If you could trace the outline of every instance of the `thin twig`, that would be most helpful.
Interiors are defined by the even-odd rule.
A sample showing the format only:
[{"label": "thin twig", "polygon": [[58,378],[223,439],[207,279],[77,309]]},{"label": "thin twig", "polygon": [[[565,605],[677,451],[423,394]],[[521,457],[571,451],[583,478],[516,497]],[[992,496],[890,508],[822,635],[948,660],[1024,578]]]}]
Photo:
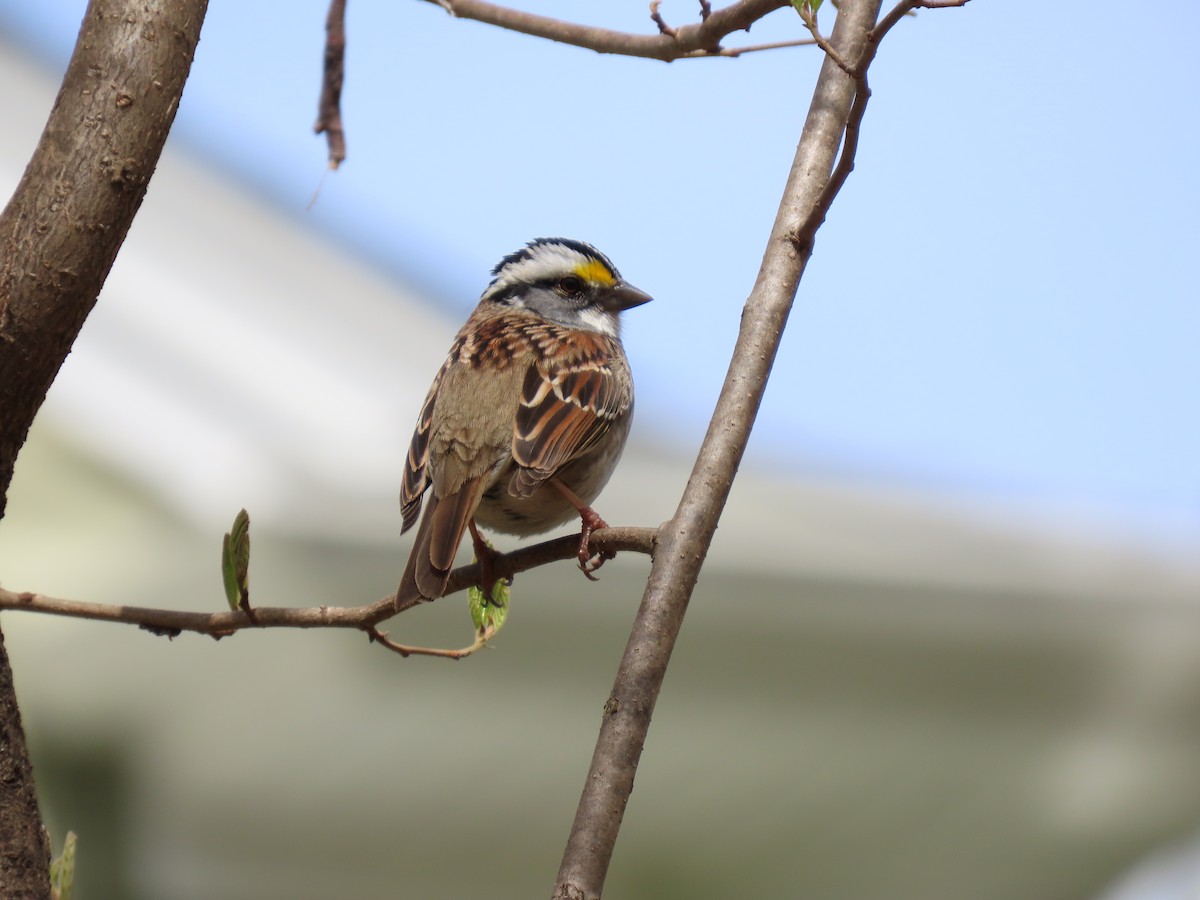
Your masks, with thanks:
[{"label": "thin twig", "polygon": [[734,48],[723,48],[719,51],[709,55],[729,57],[736,57],[755,52],[803,46],[814,46],[817,42],[812,39],[797,39],[793,40],[751,45]]},{"label": "thin twig", "polygon": [[[361,606],[277,607],[255,607],[252,619],[243,611],[200,612],[97,603],[58,598],[30,592],[15,592],[0,588],[0,610],[22,610],[62,616],[134,625],[158,635],[173,637],[185,632],[203,634],[218,639],[248,628],[350,628],[368,631],[404,609],[395,609],[395,596],[389,596]],[[577,535],[568,535],[496,556],[493,566],[496,577],[509,577],[553,561],[573,559],[577,556],[579,540]],[[590,541],[597,549],[616,552],[623,550],[653,554],[657,530],[649,528],[618,527],[595,530]],[[478,583],[480,575],[478,563],[454,569],[449,578],[447,596]]]},{"label": "thin twig", "polygon": [[327,15],[322,87],[319,100],[318,118],[313,128],[316,134],[325,133],[327,139],[329,168],[336,170],[346,157],[346,147],[340,101],[344,79],[345,37],[345,14],[346,0],[331,0]]},{"label": "thin twig", "polygon": [[930,9],[964,7],[969,0],[902,0],[895,7],[882,17],[870,33],[869,38],[871,42],[878,43],[905,15],[912,15],[917,8],[926,8]]},{"label": "thin twig", "polygon": [[738,0],[726,7],[701,15],[702,21],[672,29],[674,34],[635,34],[575,23],[513,9],[481,0],[428,0],[456,17],[478,21],[522,33],[603,53],[669,61],[710,56],[735,57],[743,52],[724,52],[720,41],[736,31],[747,30],[757,21],[773,11],[790,5],[789,0]]},{"label": "thin twig", "polygon": [[854,168],[857,149],[861,132],[861,126],[871,94],[867,73],[878,47],[878,42],[871,40],[868,34],[867,47],[854,72],[838,65],[855,80],[855,90],[853,102],[848,115],[840,153],[827,183],[815,202],[812,210],[791,238],[801,253],[810,253],[817,230],[823,223],[834,200]]},{"label": "thin twig", "polygon": [[838,62],[839,66],[856,80],[856,92],[847,123],[840,155],[828,183],[815,204],[813,214],[806,217],[804,225],[792,238],[798,247],[810,246],[817,230],[823,222],[835,198],[853,170],[861,131],[861,126],[871,94],[866,72],[877,51],[880,39],[902,18],[914,8],[952,8],[964,6],[970,0],[904,0],[877,23],[868,36],[868,50],[857,66],[857,74]]},{"label": "thin twig", "polygon": [[488,626],[483,631],[477,632],[475,640],[470,646],[458,649],[434,648],[399,644],[389,639],[387,632],[383,632],[374,627],[366,629],[369,639],[373,642],[406,658],[413,655],[429,656],[457,661],[473,654],[487,645],[496,632],[495,626]]},{"label": "thin twig", "polygon": [[857,74],[833,47],[825,37],[820,33],[816,18],[811,6],[806,3],[796,7],[803,22],[813,37],[813,42],[848,75],[853,78],[857,78]]},{"label": "thin twig", "polygon": [[813,211],[805,220],[803,224],[792,237],[795,244],[804,252],[810,251],[817,230],[824,221],[835,198],[854,168],[857,148],[861,130],[861,125],[871,94],[867,79],[868,61],[860,63],[861,71],[856,80],[856,91],[844,135],[842,148],[836,165],[825,188],[814,205]]},{"label": "thin twig", "polygon": [[658,28],[661,34],[674,38],[677,33],[675,29],[668,25],[661,15],[659,8],[661,4],[661,0],[651,0],[649,5],[651,18]]}]

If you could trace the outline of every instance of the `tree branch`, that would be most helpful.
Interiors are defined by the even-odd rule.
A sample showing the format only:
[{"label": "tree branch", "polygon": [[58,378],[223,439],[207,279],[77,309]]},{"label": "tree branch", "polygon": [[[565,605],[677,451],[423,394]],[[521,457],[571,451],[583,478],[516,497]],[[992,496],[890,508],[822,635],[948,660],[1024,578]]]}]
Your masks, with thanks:
[{"label": "tree branch", "polygon": [[870,41],[877,44],[904,16],[908,15],[918,8],[926,8],[930,9],[964,7],[969,0],[902,0],[893,9],[883,16],[872,30],[869,37]]},{"label": "tree branch", "polygon": [[[427,0],[442,7],[453,16],[482,22],[518,32],[603,53],[654,59],[668,62],[679,59],[715,56],[734,57],[750,52],[750,48],[726,50],[720,42],[735,31],[748,30],[757,21],[771,12],[790,5],[789,0],[740,0],[714,12],[706,3],[701,5],[701,21],[653,35],[635,34],[579,24],[517,10],[480,0]],[[758,46],[752,49],[776,48],[782,44]],[[665,25],[658,16],[659,29]]]},{"label": "tree branch", "polygon": [[812,41],[845,72],[852,77],[857,77],[856,73],[850,65],[840,55],[825,37],[820,33],[815,14],[810,5],[802,4],[796,8],[801,18],[812,37]]},{"label": "tree branch", "polygon": [[[797,241],[797,234],[814,234],[821,221],[838,150],[865,75],[854,78],[829,56],[823,64],[793,164],[755,286],[745,305],[740,331],[723,389],[676,515],[660,529],[660,541],[642,601],[603,716],[596,746],[555,886],[554,900],[591,900],[600,896],[653,712],[688,603],[746,446],[803,270],[811,254],[813,240]],[[878,15],[881,0],[842,0],[830,42],[839,60],[851,60],[851,70],[864,74],[875,50],[867,37]]]},{"label": "tree branch", "polygon": [[798,39],[794,40],[773,42],[755,45],[750,45],[734,48],[722,48],[718,55],[723,57],[736,58],[742,55],[770,50],[815,45],[816,41],[812,39]]},{"label": "tree branch", "polygon": [[457,649],[432,648],[399,644],[389,639],[387,632],[383,632],[374,627],[367,629],[368,636],[371,641],[406,658],[414,655],[435,657],[456,661],[466,658],[486,646],[497,630],[494,625],[488,625],[477,633],[475,641],[469,646]]},{"label": "tree branch", "polygon": [[649,6],[652,20],[658,28],[661,35],[662,34],[673,38],[677,35],[675,29],[669,25],[661,15],[660,10],[661,0],[651,0]]},{"label": "tree branch", "polygon": [[[282,628],[349,628],[370,631],[379,623],[417,604],[395,609],[394,595],[361,606],[277,607],[255,607],[250,615],[244,611],[199,612],[77,601],[27,592],[15,592],[0,588],[0,610],[18,610],[85,619],[135,625],[152,633],[173,638],[184,632],[191,632],[219,639],[245,629]],[[497,577],[508,577],[551,562],[576,558],[579,544],[578,535],[568,535],[496,556],[492,570]],[[594,531],[590,542],[597,550],[632,551],[653,555],[657,533],[653,528],[611,527]],[[478,584],[480,575],[478,563],[455,569],[451,574],[446,596]]]},{"label": "tree branch", "polygon": [[[915,8],[948,8],[964,6],[970,0],[903,0],[877,23],[868,35],[868,51],[854,69],[834,54],[829,55],[845,72],[856,80],[857,88],[844,133],[843,144],[838,160],[829,180],[817,201],[813,214],[806,217],[803,225],[792,238],[799,247],[810,247],[836,196],[853,170],[862,123],[871,94],[867,74],[870,63],[878,49],[879,42],[897,22]],[[809,14],[804,20],[817,37],[815,19]]]},{"label": "tree branch", "polygon": [[329,169],[337,169],[347,156],[340,101],[344,79],[345,37],[345,16],[346,0],[331,0],[327,15],[322,88],[319,99],[318,117],[313,130],[317,134],[325,133],[327,138]]},{"label": "tree branch", "polygon": [[5,896],[39,898],[49,897],[50,847],[37,802],[34,782],[9,660],[3,638],[0,633],[0,774],[0,848],[0,882]]},{"label": "tree branch", "polygon": [[[50,386],[96,299],[144,196],[174,118],[193,57],[207,5],[206,0],[91,0],[59,93],[36,150],[0,220],[0,514],[2,518],[15,460]],[[7,656],[0,652],[0,880],[5,896],[38,898],[49,896],[49,847],[40,818]]]}]

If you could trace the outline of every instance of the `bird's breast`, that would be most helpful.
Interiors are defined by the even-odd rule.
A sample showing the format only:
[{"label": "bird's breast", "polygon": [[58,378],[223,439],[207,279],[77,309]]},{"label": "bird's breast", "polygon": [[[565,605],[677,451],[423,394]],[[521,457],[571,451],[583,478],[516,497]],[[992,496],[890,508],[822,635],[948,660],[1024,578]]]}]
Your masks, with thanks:
[{"label": "bird's breast", "polygon": [[[578,516],[577,510],[551,483],[544,483],[528,497],[520,498],[511,494],[508,489],[516,464],[511,462],[498,472],[485,492],[474,517],[476,522],[485,529],[521,536],[539,534],[570,521]],[[613,423],[601,441],[586,454],[565,465],[555,476],[586,504],[591,505],[607,483],[621,456],[629,430],[631,418],[627,413]]]}]

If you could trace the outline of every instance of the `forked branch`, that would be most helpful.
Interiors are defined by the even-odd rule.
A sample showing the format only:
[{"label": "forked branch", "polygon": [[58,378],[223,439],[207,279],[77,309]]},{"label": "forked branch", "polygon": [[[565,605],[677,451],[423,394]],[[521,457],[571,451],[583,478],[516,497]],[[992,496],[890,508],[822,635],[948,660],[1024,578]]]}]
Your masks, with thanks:
[{"label": "forked branch", "polygon": [[[821,43],[818,37],[725,47],[721,42],[735,31],[749,31],[753,24],[771,12],[791,5],[789,0],[739,0],[714,12],[708,0],[700,0],[700,21],[676,28],[668,24],[659,12],[659,0],[649,3],[650,18],[657,28],[658,34],[640,34],[590,26],[522,11],[481,0],[428,0],[457,18],[475,20],[509,30],[602,53],[667,61],[711,57],[735,58],[752,53]],[[345,0],[331,0],[327,16],[324,74],[315,131],[327,134],[329,167],[335,170],[346,157],[340,101],[344,72],[345,34]]]},{"label": "forked branch", "polygon": [[736,57],[752,51],[809,44],[813,41],[780,42],[749,47],[725,49],[720,42],[736,31],[747,31],[757,21],[775,10],[790,6],[789,0],[740,0],[715,11],[707,4],[701,4],[701,21],[676,27],[668,26],[657,13],[657,7],[652,5],[652,20],[657,26],[658,34],[637,34],[575,23],[517,10],[480,0],[428,0],[442,7],[453,16],[482,22],[506,29],[607,54],[613,54],[666,61],[702,57]]}]

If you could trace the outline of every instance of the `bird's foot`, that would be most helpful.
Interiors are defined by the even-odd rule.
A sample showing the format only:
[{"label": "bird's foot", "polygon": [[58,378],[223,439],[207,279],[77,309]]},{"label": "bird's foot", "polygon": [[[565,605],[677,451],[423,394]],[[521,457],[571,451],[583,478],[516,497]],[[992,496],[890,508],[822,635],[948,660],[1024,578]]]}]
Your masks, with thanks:
[{"label": "bird's foot", "polygon": [[472,519],[469,523],[469,528],[472,538],[475,555],[480,567],[480,587],[486,602],[491,605],[496,605],[493,595],[493,589],[497,580],[495,573],[495,560],[500,554],[486,542]]},{"label": "bird's foot", "polygon": [[607,523],[589,506],[585,503],[558,478],[552,478],[550,482],[576,509],[581,518],[581,530],[578,554],[579,567],[585,576],[592,581],[599,580],[593,575],[606,561],[615,558],[615,551],[602,551],[592,554],[589,547],[592,531],[609,527]]},{"label": "bird's foot", "polygon": [[607,528],[608,524],[590,507],[585,506],[579,509],[582,524],[578,554],[579,567],[587,579],[594,581],[598,580],[593,573],[597,571],[606,561],[615,557],[615,552],[605,550],[593,554],[589,546],[591,534],[594,530]]}]

